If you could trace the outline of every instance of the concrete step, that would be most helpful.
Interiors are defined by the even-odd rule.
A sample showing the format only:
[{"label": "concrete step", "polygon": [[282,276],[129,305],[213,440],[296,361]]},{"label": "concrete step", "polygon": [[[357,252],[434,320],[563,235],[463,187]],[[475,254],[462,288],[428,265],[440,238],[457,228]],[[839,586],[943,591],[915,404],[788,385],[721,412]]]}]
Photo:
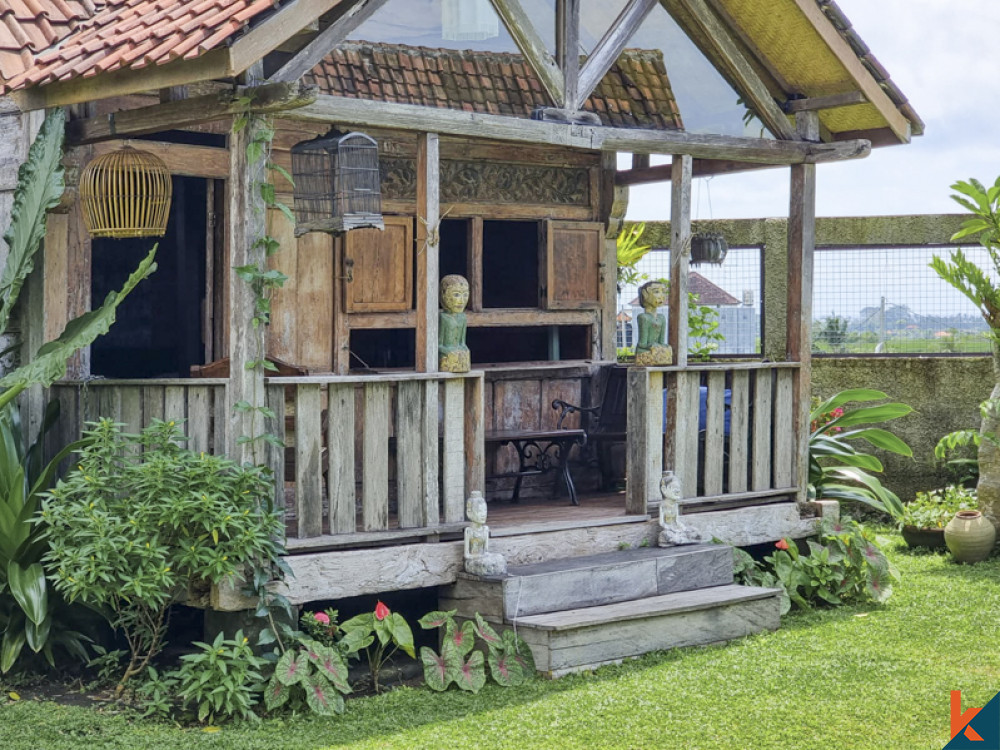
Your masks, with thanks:
[{"label": "concrete step", "polygon": [[676,592],[732,583],[732,550],[722,545],[703,544],[669,548],[640,548],[574,558],[567,558],[522,566],[512,566],[502,584],[504,620],[511,621],[525,616],[609,604]]},{"label": "concrete step", "polygon": [[780,624],[780,603],[777,590],[729,584],[603,605],[521,617],[516,620],[517,633],[531,646],[537,669],[546,676],[555,677],[633,658],[649,652],[679,647],[724,642],[766,630],[776,630]]}]

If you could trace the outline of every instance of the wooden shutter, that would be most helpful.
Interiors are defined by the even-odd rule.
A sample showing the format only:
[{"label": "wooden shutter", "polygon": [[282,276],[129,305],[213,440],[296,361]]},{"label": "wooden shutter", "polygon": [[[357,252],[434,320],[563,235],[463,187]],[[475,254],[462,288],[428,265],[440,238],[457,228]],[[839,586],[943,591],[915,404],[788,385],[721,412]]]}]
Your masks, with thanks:
[{"label": "wooden shutter", "polygon": [[344,296],[345,312],[394,312],[411,310],[413,305],[413,264],[414,255],[413,220],[408,217],[384,216],[385,230],[369,228],[351,230],[344,235]]},{"label": "wooden shutter", "polygon": [[545,300],[547,309],[586,309],[600,307],[601,301],[600,285],[604,226],[599,223],[548,220],[546,224],[546,255],[544,264],[546,293]]}]

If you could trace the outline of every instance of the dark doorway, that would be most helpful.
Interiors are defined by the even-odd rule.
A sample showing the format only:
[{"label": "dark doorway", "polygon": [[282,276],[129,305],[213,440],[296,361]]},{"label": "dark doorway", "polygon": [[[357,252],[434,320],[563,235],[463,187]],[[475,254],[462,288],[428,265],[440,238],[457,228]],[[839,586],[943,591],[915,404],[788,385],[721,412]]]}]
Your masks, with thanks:
[{"label": "dark doorway", "polygon": [[98,338],[92,346],[91,369],[93,374],[117,378],[158,378],[188,377],[190,366],[204,364],[202,312],[205,307],[208,199],[208,181],[200,178],[173,176],[173,196],[166,236],[160,238],[94,239],[92,243],[92,300],[96,307],[110,291],[119,289],[140,260],[158,240],[157,270],[136,289],[119,307],[116,321],[107,335]]}]

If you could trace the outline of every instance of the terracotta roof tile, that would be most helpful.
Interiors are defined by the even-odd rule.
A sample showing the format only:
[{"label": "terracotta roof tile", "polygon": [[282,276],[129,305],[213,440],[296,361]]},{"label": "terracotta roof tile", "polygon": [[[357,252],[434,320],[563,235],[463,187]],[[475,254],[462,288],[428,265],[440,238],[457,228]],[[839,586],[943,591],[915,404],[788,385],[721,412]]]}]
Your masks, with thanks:
[{"label": "terracotta roof tile", "polygon": [[[541,83],[518,54],[464,51],[364,42],[349,42],[341,45],[306,75],[323,90],[335,95],[524,117],[548,103]],[[605,124],[635,128],[681,128],[681,122],[659,51],[628,50],[601,82],[584,108],[596,113]],[[635,84],[640,78],[649,84],[642,87]],[[374,85],[373,81],[383,81],[383,86]]]},{"label": "terracotta roof tile", "polygon": [[[0,22],[10,29],[20,47],[34,54],[34,66],[5,66],[2,71],[10,88],[25,87],[78,76],[86,77],[121,68],[162,64],[181,57],[192,58],[216,47],[242,31],[250,21],[275,6],[275,0],[103,0],[97,9],[90,0],[0,0]],[[12,45],[0,33],[0,51],[14,49]],[[43,16],[31,10],[32,6],[42,6]],[[32,17],[29,22],[21,18],[26,10]],[[66,8],[74,15],[66,17]],[[3,15],[5,6],[11,12]]]}]

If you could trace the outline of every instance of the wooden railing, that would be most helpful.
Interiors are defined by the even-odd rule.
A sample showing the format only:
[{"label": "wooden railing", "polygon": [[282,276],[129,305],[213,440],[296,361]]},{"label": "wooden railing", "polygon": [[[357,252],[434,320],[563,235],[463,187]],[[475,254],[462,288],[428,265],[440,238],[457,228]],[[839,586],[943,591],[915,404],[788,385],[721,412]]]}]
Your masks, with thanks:
[{"label": "wooden railing", "polygon": [[[448,373],[351,376],[272,377],[267,380],[269,406],[279,414],[280,436],[289,448],[284,461],[272,462],[281,488],[284,479],[295,481],[286,512],[294,517],[297,538],[410,529],[428,529],[464,521],[464,500],[472,490],[484,490],[483,377],[481,371],[457,375]],[[287,404],[289,418],[282,418],[281,409]],[[285,468],[294,474],[284,478]]]},{"label": "wooden railing", "polygon": [[87,381],[61,381],[51,385],[49,397],[60,403],[60,420],[47,437],[47,451],[51,456],[68,443],[78,439],[86,423],[106,418],[122,423],[126,432],[138,433],[154,419],[185,421],[184,431],[188,436],[187,446],[193,450],[225,455],[227,448],[225,427],[227,419],[226,391],[227,379],[181,379],[127,380],[95,379]]},{"label": "wooden railing", "polygon": [[634,513],[645,513],[650,502],[660,502],[659,481],[662,469],[672,469],[680,479],[684,499],[691,507],[758,502],[785,495],[793,495],[798,491],[794,399],[796,380],[801,373],[798,362],[714,364],[688,367],[630,368],[628,376],[628,433],[627,508]]}]

